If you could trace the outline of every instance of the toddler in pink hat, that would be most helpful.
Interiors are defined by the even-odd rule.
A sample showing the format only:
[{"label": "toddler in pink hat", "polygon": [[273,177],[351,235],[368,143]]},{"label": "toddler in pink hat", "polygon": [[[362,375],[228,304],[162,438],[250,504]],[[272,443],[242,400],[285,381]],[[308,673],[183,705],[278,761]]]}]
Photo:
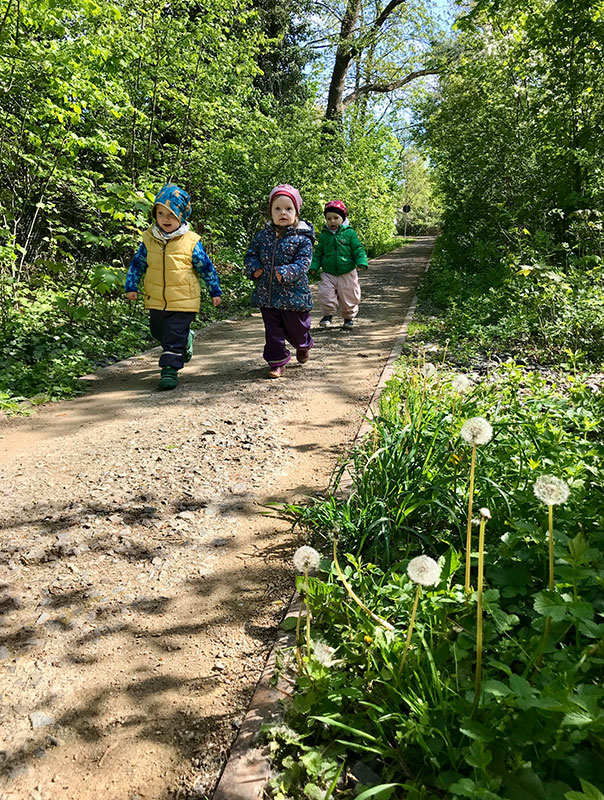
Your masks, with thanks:
[{"label": "toddler in pink hat", "polygon": [[252,305],[260,308],[265,328],[264,358],[269,366],[268,378],[280,378],[284,373],[286,364],[292,359],[287,343],[295,348],[296,359],[301,366],[308,361],[314,342],[310,334],[312,301],[307,272],[311,263],[314,238],[314,229],[312,224],[300,219],[302,200],[299,190],[288,184],[280,184],[270,192],[269,201],[270,220],[254,239],[247,250],[244,260],[247,276],[256,282],[251,301]]}]

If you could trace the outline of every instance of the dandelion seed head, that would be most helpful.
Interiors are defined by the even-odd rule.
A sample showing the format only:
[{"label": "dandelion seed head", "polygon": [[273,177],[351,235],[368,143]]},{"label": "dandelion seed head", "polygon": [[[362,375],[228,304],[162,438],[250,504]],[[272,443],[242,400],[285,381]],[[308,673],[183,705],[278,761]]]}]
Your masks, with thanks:
[{"label": "dandelion seed head", "polygon": [[548,475],[541,475],[535,482],[533,486],[534,493],[538,500],[547,505],[557,505],[565,503],[569,497],[570,491],[568,484],[564,481],[554,476]]},{"label": "dandelion seed head", "polygon": [[461,437],[468,443],[474,445],[479,445],[486,444],[492,438],[493,432],[492,427],[488,421],[481,417],[474,417],[465,421],[461,428]]},{"label": "dandelion seed head", "polygon": [[420,366],[419,371],[422,376],[426,378],[433,377],[437,372],[435,365],[430,362],[426,362]]},{"label": "dandelion seed head", "polygon": [[407,570],[407,574],[412,581],[418,584],[425,586],[435,585],[439,582],[441,570],[439,566],[435,560],[425,555],[421,555],[411,560],[408,565]]},{"label": "dandelion seed head", "polygon": [[472,384],[470,380],[464,374],[459,374],[455,376],[452,382],[452,386],[453,390],[460,394],[464,394],[466,392],[471,388]]},{"label": "dandelion seed head", "polygon": [[313,657],[322,665],[328,667],[334,664],[333,653],[334,649],[322,641],[318,641],[313,644]]},{"label": "dandelion seed head", "polygon": [[302,546],[296,550],[293,559],[294,566],[297,571],[301,573],[307,572],[314,572],[319,569],[321,557],[317,550],[309,546]]}]

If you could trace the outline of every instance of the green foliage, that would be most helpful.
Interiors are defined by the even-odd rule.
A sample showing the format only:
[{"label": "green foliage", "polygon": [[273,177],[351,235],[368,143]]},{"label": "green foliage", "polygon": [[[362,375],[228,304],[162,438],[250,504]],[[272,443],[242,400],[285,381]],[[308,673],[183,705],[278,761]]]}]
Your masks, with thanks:
[{"label": "green foliage", "polygon": [[[285,717],[291,728],[304,732],[304,747],[320,748],[323,758],[365,762],[384,783],[401,783],[410,797],[554,798],[578,797],[578,778],[601,788],[604,691],[599,678],[604,661],[601,586],[604,576],[604,495],[601,399],[578,378],[566,378],[560,386],[509,364],[463,396],[454,391],[450,374],[402,363],[382,398],[380,413],[364,446],[352,455],[353,488],[349,499],[330,499],[289,511],[316,536],[337,536],[346,580],[371,611],[394,626],[393,632],[380,626],[351,598],[334,568],[326,578],[310,578],[305,600],[312,616],[313,637],[325,639],[332,648],[328,662],[318,644],[297,677],[298,690]],[[491,441],[477,449],[475,506],[489,507],[485,557],[486,590],[483,595],[484,666],[480,697],[474,697],[477,593],[464,594],[462,558],[466,522],[470,447],[458,435],[463,420],[478,415],[490,418],[495,432]],[[537,475],[556,473],[571,485],[569,502],[555,509],[555,589],[547,591],[547,508],[537,501],[532,488]],[[404,572],[409,559],[421,553],[431,553],[442,567],[439,584],[422,590],[416,617],[414,639],[406,661],[402,659],[416,587]],[[291,780],[288,797],[301,798],[287,764],[296,762],[297,742],[290,741],[279,750],[292,760],[281,764],[283,780]],[[338,797],[353,796],[343,783]]]},{"label": "green foliage", "polygon": [[434,168],[443,207],[443,235],[433,269],[423,288],[424,312],[442,315],[439,327],[458,345],[470,328],[471,350],[454,354],[465,361],[493,352],[511,353],[526,359],[553,364],[564,349],[579,367],[600,366],[604,339],[604,299],[602,267],[603,233],[601,212],[604,189],[602,137],[598,134],[604,109],[603,76],[596,53],[603,36],[602,2],[538,0],[526,8],[511,0],[495,3],[488,0],[474,4],[470,13],[457,21],[459,59],[441,79],[438,92],[418,102],[423,140]]},{"label": "green foliage", "polygon": [[321,226],[323,203],[334,196],[344,196],[357,229],[370,254],[379,254],[393,245],[400,145],[385,126],[348,121],[328,145],[322,138],[322,116],[315,103],[312,83],[299,83],[310,54],[304,44],[306,25],[293,7],[242,0],[178,0],[149,8],[141,2],[71,0],[25,1],[8,6],[0,29],[3,127],[0,136],[0,328],[0,388],[6,395],[4,405],[14,405],[16,397],[64,396],[74,391],[81,373],[147,346],[140,311],[127,308],[122,299],[123,278],[142,231],[148,224],[153,195],[168,179],[185,185],[193,199],[192,225],[200,235],[226,286],[224,304],[216,313],[205,302],[200,315],[201,323],[243,310],[250,290],[241,274],[220,260],[239,265],[248,242],[265,221],[268,192],[277,182],[290,182],[302,188],[305,216]]}]

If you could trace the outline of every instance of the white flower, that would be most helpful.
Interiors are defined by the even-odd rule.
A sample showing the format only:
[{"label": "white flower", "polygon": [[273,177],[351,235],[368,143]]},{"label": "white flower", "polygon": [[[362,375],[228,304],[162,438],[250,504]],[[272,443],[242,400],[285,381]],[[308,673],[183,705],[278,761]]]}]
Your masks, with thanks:
[{"label": "white flower", "polygon": [[409,577],[413,582],[426,586],[434,585],[439,582],[441,570],[436,561],[428,556],[422,555],[411,560],[407,568],[407,573]]},{"label": "white flower", "polygon": [[474,417],[465,421],[461,428],[461,437],[468,443],[474,445],[479,445],[486,444],[492,438],[493,432],[491,425],[487,420],[481,417]]},{"label": "white flower", "polygon": [[480,508],[479,512],[482,518],[487,519],[491,519],[491,514],[489,509],[487,508]]},{"label": "white flower", "polygon": [[534,493],[538,500],[547,505],[556,505],[563,504],[568,499],[570,491],[567,483],[561,479],[548,475],[542,475],[536,481],[533,486]]},{"label": "white flower", "polygon": [[307,572],[315,572],[319,567],[321,558],[319,553],[313,548],[309,546],[302,546],[296,550],[293,559],[294,566],[297,571],[301,573]]},{"label": "white flower", "polygon": [[421,375],[426,378],[433,377],[437,372],[435,365],[430,362],[426,362],[418,369]]},{"label": "white flower", "polygon": [[322,665],[328,667],[334,664],[333,655],[334,649],[321,640],[313,643],[313,657]]},{"label": "white flower", "polygon": [[461,374],[457,374],[452,382],[452,386],[453,390],[460,394],[463,394],[471,388],[472,384],[470,380],[465,375]]}]

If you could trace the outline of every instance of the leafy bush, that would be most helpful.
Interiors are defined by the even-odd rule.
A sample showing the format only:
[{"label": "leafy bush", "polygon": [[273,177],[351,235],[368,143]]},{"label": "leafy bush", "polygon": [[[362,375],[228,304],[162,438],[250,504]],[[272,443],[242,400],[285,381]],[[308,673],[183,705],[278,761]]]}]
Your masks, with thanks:
[{"label": "leafy bush", "polygon": [[[348,500],[331,498],[306,508],[289,507],[289,512],[317,537],[334,540],[348,562],[341,573],[327,561],[325,576],[297,582],[311,615],[314,652],[308,657],[301,649],[296,694],[286,714],[287,725],[302,734],[281,743],[276,761],[283,771],[276,782],[287,797],[303,797],[305,780],[325,787],[338,763],[349,776],[357,759],[373,771],[376,795],[427,799],[448,797],[568,799],[579,788],[578,777],[602,789],[604,713],[600,676],[604,655],[604,604],[599,590],[604,579],[604,496],[601,397],[580,379],[565,378],[560,385],[510,364],[464,395],[455,392],[450,375],[403,363],[384,394],[372,434],[352,456],[353,489]],[[471,447],[459,437],[462,420],[479,415],[491,419],[493,440],[477,449],[475,506],[489,507],[484,562],[487,590],[481,592],[484,660],[477,678],[477,591],[464,592],[463,573]],[[537,475],[551,472],[568,482],[571,498],[554,511],[554,590],[548,590],[548,511],[532,490]],[[440,581],[420,593],[405,572],[411,557],[429,552],[440,563]],[[303,753],[316,753],[334,768],[325,777],[308,771]],[[419,599],[412,647],[405,653],[414,595]],[[353,797],[352,784],[341,777],[337,797]],[[477,585],[475,559],[471,584]]]}]

